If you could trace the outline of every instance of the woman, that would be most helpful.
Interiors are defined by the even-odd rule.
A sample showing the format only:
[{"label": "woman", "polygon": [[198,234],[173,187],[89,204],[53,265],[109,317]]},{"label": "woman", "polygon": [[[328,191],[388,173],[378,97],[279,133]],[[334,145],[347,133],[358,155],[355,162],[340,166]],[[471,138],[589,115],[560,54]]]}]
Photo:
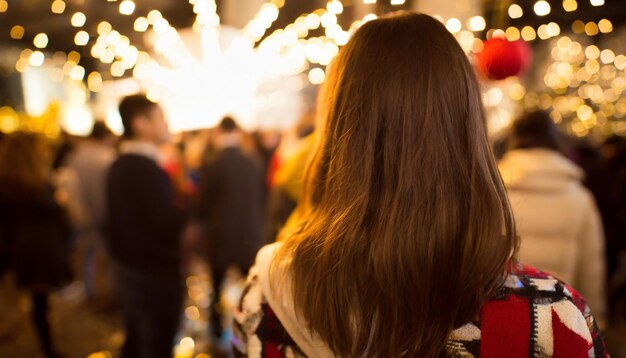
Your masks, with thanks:
[{"label": "woman", "polygon": [[316,151],[308,168],[298,227],[283,229],[283,242],[262,248],[236,315],[234,349],[240,356],[381,357],[487,356],[492,357],[606,355],[602,341],[584,301],[576,292],[544,273],[513,263],[518,242],[506,196],[488,141],[478,83],[471,65],[457,42],[441,23],[427,15],[404,13],[368,22],[359,29],[340,52],[329,73],[321,109],[323,126]]},{"label": "woman", "polygon": [[45,154],[44,144],[34,135],[18,133],[6,136],[0,144],[0,260],[4,269],[15,272],[18,286],[28,291],[32,298],[32,317],[45,357],[57,357],[52,347],[49,324],[47,317],[49,292],[69,281],[69,240],[71,231],[68,217],[63,209],[57,202],[50,181],[50,171]]},{"label": "woman", "polygon": [[558,131],[548,113],[541,111],[524,114],[513,124],[511,132],[511,150],[507,152],[499,163],[499,168],[507,189],[521,241],[518,257],[520,261],[551,273],[556,277],[571,285],[583,294],[598,319],[602,321],[605,311],[605,295],[604,291],[605,273],[604,238],[600,216],[591,193],[582,185],[583,171],[559,151]]}]

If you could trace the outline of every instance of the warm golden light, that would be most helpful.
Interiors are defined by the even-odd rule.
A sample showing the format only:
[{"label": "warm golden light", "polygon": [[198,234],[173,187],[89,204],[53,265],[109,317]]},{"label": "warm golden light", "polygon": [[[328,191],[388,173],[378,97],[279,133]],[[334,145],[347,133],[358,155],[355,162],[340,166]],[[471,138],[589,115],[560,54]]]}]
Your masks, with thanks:
[{"label": "warm golden light", "polygon": [[578,7],[576,0],[564,0],[562,4],[565,11],[570,12],[575,11]]},{"label": "warm golden light", "polygon": [[271,3],[275,5],[279,8],[282,8],[284,6],[285,2],[285,0],[272,0]]},{"label": "warm golden light", "polygon": [[102,78],[99,72],[91,72],[88,77],[87,80],[89,90],[93,92],[99,92],[102,88],[102,82],[103,84]]},{"label": "warm golden light", "polygon": [[485,19],[481,16],[473,16],[475,17],[471,17],[468,21],[468,28],[472,31],[481,31],[485,29],[486,28],[486,24]]},{"label": "warm golden light", "polygon": [[10,31],[10,37],[13,39],[22,39],[24,35],[25,30],[24,27],[23,27],[19,25],[16,25],[12,27]]},{"label": "warm golden light", "polygon": [[0,13],[3,13],[7,11],[8,9],[8,1],[4,0],[0,0]]},{"label": "warm golden light", "polygon": [[139,17],[135,20],[134,25],[134,30],[138,32],[144,32],[148,29],[149,25],[148,19],[144,17]]},{"label": "warm golden light", "polygon": [[50,79],[54,82],[58,82],[56,83],[62,82],[64,78],[64,74],[62,70],[59,68],[54,68],[50,74]]},{"label": "warm golden light", "polygon": [[524,86],[518,83],[514,83],[516,84],[511,85],[508,92],[511,99],[518,101],[523,99],[526,92]]},{"label": "warm golden light", "polygon": [[589,74],[593,74],[597,73],[600,69],[600,65],[598,61],[594,59],[590,59],[592,60],[588,60],[585,64],[585,69]]},{"label": "warm golden light", "polygon": [[612,50],[608,49],[606,49],[601,51],[600,56],[602,63],[607,64],[612,63],[615,59],[615,54]]},{"label": "warm golden light", "polygon": [[588,22],[585,26],[585,33],[589,36],[594,36],[598,34],[599,30],[597,24],[593,22]]},{"label": "warm golden light", "polygon": [[107,50],[105,50],[102,54],[100,58],[101,62],[108,64],[110,64],[114,61],[115,57],[115,55],[113,51],[109,49]]},{"label": "warm golden light", "polygon": [[20,54],[20,58],[28,60],[33,52],[34,51],[26,47]]},{"label": "warm golden light", "polygon": [[540,39],[544,40],[549,38],[550,36],[548,32],[548,28],[547,25],[543,24],[545,25],[540,25],[537,31],[537,34]]},{"label": "warm golden light", "polygon": [[585,48],[585,56],[589,59],[597,59],[600,55],[600,51],[598,47],[594,45],[592,45]]},{"label": "warm golden light", "polygon": [[75,65],[71,70],[69,76],[72,80],[78,81],[82,81],[84,77],[85,73],[85,69],[81,66],[79,65]]},{"label": "warm golden light", "polygon": [[450,31],[452,33],[456,33],[460,31],[462,26],[462,25],[459,19],[453,17],[447,20],[445,25],[449,32]]},{"label": "warm golden light", "polygon": [[598,23],[598,27],[600,32],[604,33],[608,33],[613,31],[613,26],[610,20],[606,19],[601,19]]},{"label": "warm golden light", "polygon": [[76,33],[74,40],[75,44],[79,46],[86,46],[89,41],[89,34],[85,31],[78,31],[80,32]]},{"label": "warm golden light", "polygon": [[325,78],[325,73],[323,69],[319,68],[315,68],[310,71],[308,75],[309,81],[313,84],[320,84],[324,82]]},{"label": "warm golden light", "polygon": [[66,3],[62,0],[54,0],[51,5],[51,9],[52,13],[57,14],[61,14],[65,11],[66,5]]},{"label": "warm golden light", "polygon": [[332,0],[327,3],[327,11],[335,14],[341,14],[343,11],[343,7],[342,3],[338,0]]},{"label": "warm golden light", "polygon": [[579,20],[575,20],[572,24],[572,31],[576,34],[581,34],[585,32],[585,24],[583,21]]},{"label": "warm golden light", "polygon": [[126,15],[130,15],[134,12],[135,8],[135,3],[131,0],[125,0],[121,2],[119,6],[119,10],[120,14]]},{"label": "warm golden light", "polygon": [[116,77],[120,77],[124,75],[125,70],[123,66],[121,61],[116,61],[112,63],[110,70],[112,76]]},{"label": "warm golden light", "polygon": [[521,34],[522,38],[526,41],[531,41],[535,39],[536,37],[536,33],[534,29],[533,28],[529,26],[526,26],[522,29]]},{"label": "warm golden light", "polygon": [[147,18],[150,24],[154,24],[157,21],[163,17],[161,13],[157,10],[153,10],[148,13]]},{"label": "warm golden light", "polygon": [[592,108],[587,105],[581,105],[576,111],[577,115],[580,120],[585,121],[590,119],[593,113],[593,112]]},{"label": "warm golden light", "polygon": [[363,18],[362,22],[365,23],[369,21],[371,21],[377,19],[378,17],[377,15],[373,13],[366,14]]},{"label": "warm golden light", "polygon": [[112,31],[112,25],[109,23],[105,21],[103,21],[99,23],[97,27],[97,33],[100,35],[106,35]]},{"label": "warm golden light", "polygon": [[72,26],[77,27],[81,27],[85,24],[86,20],[86,15],[81,12],[76,12],[71,18],[71,22]]},{"label": "warm golden light", "polygon": [[185,309],[185,315],[189,320],[193,321],[197,321],[200,317],[200,313],[197,307],[194,306],[190,306]]},{"label": "warm golden light", "polygon": [[15,67],[17,72],[24,72],[28,69],[29,65],[29,61],[26,59],[22,59],[20,58],[16,63]]},{"label": "warm golden light", "polygon": [[519,30],[515,27],[510,27],[506,29],[505,34],[508,41],[514,41],[519,40],[521,35]]},{"label": "warm golden light", "polygon": [[33,42],[34,46],[38,48],[45,48],[48,44],[48,36],[44,33],[39,33],[34,37]]},{"label": "warm golden light", "polygon": [[45,59],[45,58],[44,54],[40,51],[33,51],[29,58],[29,63],[33,66],[37,67],[42,65]]},{"label": "warm golden light", "polygon": [[523,16],[523,10],[520,6],[516,4],[511,4],[508,9],[508,13],[511,18],[515,19],[519,18]]},{"label": "warm golden light", "polygon": [[75,51],[72,51],[68,53],[67,57],[68,61],[75,63],[73,64],[78,64],[80,61],[81,57],[79,53]]},{"label": "warm golden light", "polygon": [[551,23],[547,24],[547,31],[549,36],[551,37],[555,37],[559,35],[560,33],[560,28],[558,24],[554,22],[549,22]]},{"label": "warm golden light", "polygon": [[617,55],[614,60],[614,64],[617,69],[622,70],[626,69],[626,56],[624,55]]},{"label": "warm golden light", "polygon": [[549,14],[551,10],[550,4],[546,1],[544,0],[540,0],[535,3],[533,7],[535,13],[539,16],[544,16]]}]

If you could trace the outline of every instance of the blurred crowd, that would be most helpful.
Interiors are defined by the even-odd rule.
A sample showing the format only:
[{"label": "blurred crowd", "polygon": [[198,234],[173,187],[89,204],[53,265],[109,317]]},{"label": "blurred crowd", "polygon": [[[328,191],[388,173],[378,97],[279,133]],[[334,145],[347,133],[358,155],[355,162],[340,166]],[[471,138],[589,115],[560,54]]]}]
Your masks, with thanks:
[{"label": "blurred crowd", "polygon": [[[10,334],[19,312],[14,309],[19,291],[32,297],[30,311],[44,357],[58,357],[47,320],[50,293],[71,284],[78,284],[89,304],[122,312],[126,335],[121,357],[168,357],[180,322],[184,278],[190,260],[204,260],[210,268],[214,300],[209,309],[214,355],[228,355],[222,328],[224,311],[218,298],[228,270],[234,267],[243,276],[248,272],[260,247],[276,240],[280,230],[293,216],[300,194],[305,167],[315,141],[313,113],[304,117],[300,126],[282,134],[273,131],[249,133],[239,127],[235,118],[226,117],[214,128],[170,136],[161,107],[140,95],[126,97],[119,106],[126,132],[119,138],[101,122],[97,121],[86,139],[67,135],[51,142],[35,134],[19,132],[0,136],[0,274],[2,278],[0,298],[0,336]],[[559,132],[546,111],[522,114],[505,135],[495,141],[494,148],[521,239],[520,261],[547,271],[579,290],[587,300],[603,328],[626,321],[626,139],[614,136],[601,143],[572,139]]]}]

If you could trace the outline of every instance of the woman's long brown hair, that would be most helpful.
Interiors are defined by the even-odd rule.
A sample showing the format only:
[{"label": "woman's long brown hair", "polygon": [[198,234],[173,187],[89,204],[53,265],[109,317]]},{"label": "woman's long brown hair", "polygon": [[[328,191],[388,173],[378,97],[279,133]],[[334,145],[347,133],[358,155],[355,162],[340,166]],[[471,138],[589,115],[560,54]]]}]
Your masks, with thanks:
[{"label": "woman's long brown hair", "polygon": [[298,313],[336,354],[343,357],[430,357],[445,353],[446,340],[452,330],[476,317],[482,305],[502,283],[508,263],[516,251],[517,240],[508,202],[488,141],[483,107],[475,73],[458,43],[439,21],[423,14],[403,13],[365,23],[353,36],[331,67],[320,106],[323,125],[318,144],[307,172],[298,231],[289,230],[277,262],[289,262],[295,306]]}]

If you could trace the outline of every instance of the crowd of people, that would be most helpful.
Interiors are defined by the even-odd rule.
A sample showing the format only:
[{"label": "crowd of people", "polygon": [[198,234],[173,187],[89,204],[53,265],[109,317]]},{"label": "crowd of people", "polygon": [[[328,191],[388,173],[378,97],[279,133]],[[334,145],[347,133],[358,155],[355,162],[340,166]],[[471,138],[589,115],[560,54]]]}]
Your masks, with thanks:
[{"label": "crowd of people", "polygon": [[[126,96],[118,106],[125,131],[120,139],[97,121],[89,138],[64,137],[52,144],[37,135],[20,132],[0,136],[0,272],[3,290],[14,284],[32,297],[32,319],[45,357],[57,357],[47,318],[50,293],[77,279],[83,284],[86,300],[120,306],[126,333],[121,358],[170,358],[181,317],[186,268],[191,256],[202,257],[210,267],[213,289],[210,326],[215,355],[286,357],[379,356],[429,357],[442,355],[525,356],[607,356],[600,330],[626,317],[626,140],[613,136],[597,149],[565,137],[546,112],[523,113],[513,124],[505,140],[493,146],[488,139],[478,81],[465,54],[443,25],[427,15],[400,14],[371,21],[360,28],[329,67],[315,116],[287,134],[245,132],[232,117],[224,117],[216,128],[181,135],[173,142],[162,107],[141,95]],[[232,351],[223,342],[224,309],[218,301],[227,271],[234,267],[249,280],[234,315]],[[0,305],[11,306],[9,295],[0,295]]]}]

